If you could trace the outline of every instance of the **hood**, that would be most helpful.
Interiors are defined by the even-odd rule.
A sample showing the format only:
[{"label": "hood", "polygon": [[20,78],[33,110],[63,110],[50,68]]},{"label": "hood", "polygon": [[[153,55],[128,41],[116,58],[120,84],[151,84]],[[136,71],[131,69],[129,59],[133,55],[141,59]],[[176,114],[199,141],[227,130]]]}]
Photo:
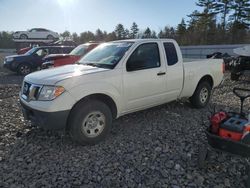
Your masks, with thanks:
[{"label": "hood", "polygon": [[54,60],[59,59],[67,58],[71,56],[75,56],[74,55],[66,54],[52,54],[47,56],[43,59],[46,61]]},{"label": "hood", "polygon": [[48,55],[42,59],[46,60],[44,61],[49,61],[59,59],[67,58],[73,55],[67,54],[51,54],[49,55]]},{"label": "hood", "polygon": [[29,57],[29,55],[23,54],[19,55],[15,55],[7,56],[4,58],[9,58],[20,59]]},{"label": "hood", "polygon": [[96,73],[98,72],[107,71],[111,69],[107,69],[95,67],[84,65],[79,64],[75,64],[73,65],[69,65],[63,66],[56,68],[48,69],[35,72],[28,75],[24,78],[24,80],[34,84],[49,85],[54,85],[58,82],[62,80],[68,79],[74,77],[83,75]]}]

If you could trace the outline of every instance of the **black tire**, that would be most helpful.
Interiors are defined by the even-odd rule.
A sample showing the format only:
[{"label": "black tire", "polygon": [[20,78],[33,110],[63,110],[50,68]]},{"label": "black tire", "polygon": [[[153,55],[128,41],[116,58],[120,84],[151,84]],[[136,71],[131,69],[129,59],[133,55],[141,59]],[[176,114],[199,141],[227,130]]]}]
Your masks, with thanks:
[{"label": "black tire", "polygon": [[239,75],[235,74],[236,73],[231,73],[231,80],[236,81],[240,80],[239,79]]},{"label": "black tire", "polygon": [[212,87],[207,81],[203,81],[199,83],[194,93],[190,99],[191,104],[196,108],[204,108],[208,103],[210,99]]},{"label": "black tire", "polygon": [[25,34],[21,34],[20,37],[20,39],[28,39],[28,36]]},{"label": "black tire", "polygon": [[54,37],[52,35],[48,35],[47,38],[49,40],[54,40]]},{"label": "black tire", "polygon": [[17,73],[21,75],[25,75],[24,76],[32,72],[32,69],[30,64],[26,63],[27,64],[23,63],[19,65],[17,69]]},{"label": "black tire", "polygon": [[[109,132],[111,127],[112,121],[112,114],[110,108],[104,103],[100,101],[96,100],[87,100],[79,103],[74,107],[70,115],[68,123],[69,132],[72,139],[82,145],[93,145],[98,143],[103,140]],[[96,118],[98,119],[98,120],[92,119],[90,118]],[[99,113],[99,117],[97,116],[98,112]],[[101,120],[100,121],[98,118],[100,118]],[[98,125],[96,124],[99,123]]]}]

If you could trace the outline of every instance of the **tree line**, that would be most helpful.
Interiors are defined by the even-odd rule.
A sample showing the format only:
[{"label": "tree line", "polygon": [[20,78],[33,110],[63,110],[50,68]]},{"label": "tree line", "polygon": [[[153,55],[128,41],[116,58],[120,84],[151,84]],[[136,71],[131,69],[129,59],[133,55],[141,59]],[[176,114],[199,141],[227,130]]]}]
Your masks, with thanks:
[{"label": "tree line", "polygon": [[[186,22],[184,18],[176,27],[166,26],[157,33],[157,32],[148,27],[144,29],[140,29],[136,22],[133,22],[130,28],[125,28],[122,23],[117,24],[112,32],[108,32],[98,29],[94,32],[89,31],[85,31],[79,34],[66,31],[60,34],[63,37],[70,37],[78,44],[80,44],[91,41],[108,41],[125,39],[144,38],[171,38],[176,40],[181,45],[200,45],[223,44],[231,44],[250,43],[250,0],[197,0],[196,5],[201,8],[201,11],[195,10],[189,16]],[[10,48],[14,47],[14,43],[12,40],[12,32],[2,31],[4,32],[0,32],[0,48]]]}]

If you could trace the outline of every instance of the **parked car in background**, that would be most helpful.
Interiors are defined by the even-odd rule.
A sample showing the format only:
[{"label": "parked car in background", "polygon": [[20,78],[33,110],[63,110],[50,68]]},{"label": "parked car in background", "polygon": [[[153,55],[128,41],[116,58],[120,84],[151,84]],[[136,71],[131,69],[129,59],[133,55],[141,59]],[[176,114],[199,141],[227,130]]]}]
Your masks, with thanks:
[{"label": "parked car in background", "polygon": [[43,39],[54,40],[59,38],[59,34],[50,30],[42,28],[35,28],[31,29],[27,31],[17,31],[13,34],[13,38],[16,39],[21,39],[25,40],[26,39]]},{"label": "parked car in background", "polygon": [[68,64],[72,64],[76,62],[87,53],[93,49],[101,43],[90,42],[78,46],[68,54],[53,54],[49,55],[44,58],[44,63],[42,64],[42,68],[44,69],[52,67],[56,67]]},{"label": "parked car in background", "polygon": [[62,54],[71,52],[74,48],[75,47],[67,46],[47,46],[43,47],[37,47],[33,48],[24,54],[20,55],[14,55],[5,57],[4,62],[4,67],[14,72],[16,72],[21,75],[26,75],[35,70],[42,65],[43,61],[43,59],[46,55],[53,54]]},{"label": "parked car in background", "polygon": [[65,40],[58,40],[54,42],[50,43],[40,42],[34,42],[30,43],[30,46],[28,47],[22,48],[16,52],[18,53],[16,54],[23,54],[25,53],[34,47],[41,46],[62,46],[60,45],[69,46],[75,47],[78,45],[72,40],[68,40],[69,39]]},{"label": "parked car in background", "polygon": [[168,39],[135,39],[131,40],[115,41],[101,44],[83,57],[80,60],[77,64],[64,66],[53,69],[44,70],[27,75],[24,79],[22,89],[20,93],[20,100],[23,110],[24,118],[32,121],[34,125],[42,127],[45,129],[63,129],[68,130],[73,140],[81,144],[93,144],[97,143],[105,138],[111,128],[112,121],[120,116],[162,104],[182,98],[190,98],[190,101],[194,107],[199,108],[205,107],[208,103],[210,98],[212,88],[217,86],[222,82],[224,70],[223,60],[219,59],[210,59],[184,62],[182,56],[179,46],[174,40]]}]

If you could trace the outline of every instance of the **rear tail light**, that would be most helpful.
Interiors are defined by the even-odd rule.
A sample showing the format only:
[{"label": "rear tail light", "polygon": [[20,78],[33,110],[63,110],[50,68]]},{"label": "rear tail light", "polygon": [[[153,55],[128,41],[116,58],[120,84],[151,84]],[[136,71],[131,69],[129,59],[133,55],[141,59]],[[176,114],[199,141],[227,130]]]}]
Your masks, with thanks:
[{"label": "rear tail light", "polygon": [[225,71],[225,63],[223,61],[222,66],[222,72],[224,75]]}]

